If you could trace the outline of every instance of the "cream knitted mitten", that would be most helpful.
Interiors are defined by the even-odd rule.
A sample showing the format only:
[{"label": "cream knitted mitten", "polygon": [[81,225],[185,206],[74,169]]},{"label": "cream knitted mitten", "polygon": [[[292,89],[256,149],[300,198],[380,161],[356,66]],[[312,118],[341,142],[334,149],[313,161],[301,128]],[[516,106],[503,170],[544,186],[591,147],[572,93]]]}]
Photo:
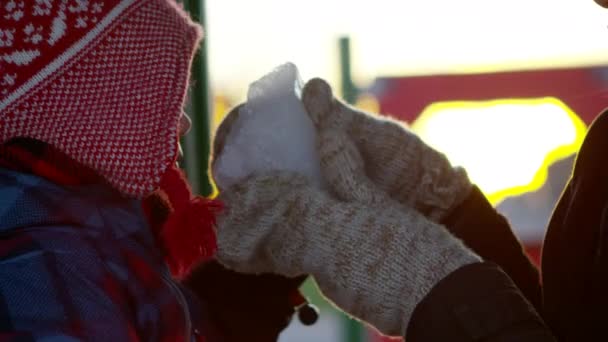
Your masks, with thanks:
[{"label": "cream knitted mitten", "polygon": [[444,155],[427,145],[417,136],[398,121],[363,112],[347,105],[334,97],[330,86],[323,79],[313,79],[307,83],[303,90],[302,101],[318,130],[340,132],[342,139],[346,138],[353,142],[363,159],[364,174],[391,197],[401,203],[414,208],[434,220],[438,221],[467,196],[472,186],[463,168],[453,168]]},{"label": "cream knitted mitten", "polygon": [[358,318],[371,324],[386,335],[399,335],[404,333],[414,308],[438,281],[462,266],[481,261],[443,228],[414,211],[404,211],[402,207],[388,203],[372,206],[359,202],[347,202],[339,201],[311,186],[300,176],[278,172],[250,178],[222,192],[221,198],[229,207],[219,218],[217,232],[219,249],[217,259],[230,268],[245,273],[274,273],[290,277],[306,274],[312,275],[323,293],[340,308]]}]

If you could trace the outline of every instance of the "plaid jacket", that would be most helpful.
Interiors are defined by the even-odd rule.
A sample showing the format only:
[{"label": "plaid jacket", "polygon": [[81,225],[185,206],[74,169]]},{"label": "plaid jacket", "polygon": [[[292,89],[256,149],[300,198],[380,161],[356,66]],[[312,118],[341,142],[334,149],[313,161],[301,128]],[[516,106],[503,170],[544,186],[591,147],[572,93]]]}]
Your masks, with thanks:
[{"label": "plaid jacket", "polygon": [[0,168],[0,340],[31,341],[172,341],[203,340],[198,334],[201,317],[193,315],[194,309],[200,310],[200,305],[192,305],[195,300],[172,279],[147,225],[139,201],[122,198],[101,184],[73,187],[59,186],[37,176]]}]

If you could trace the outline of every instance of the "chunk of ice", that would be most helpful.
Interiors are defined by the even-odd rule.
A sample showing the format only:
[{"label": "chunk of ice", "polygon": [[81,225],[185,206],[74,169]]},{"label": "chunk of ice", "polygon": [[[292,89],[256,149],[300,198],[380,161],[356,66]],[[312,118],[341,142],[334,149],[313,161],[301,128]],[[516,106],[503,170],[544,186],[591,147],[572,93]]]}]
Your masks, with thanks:
[{"label": "chunk of ice", "polygon": [[292,171],[306,176],[314,186],[321,187],[322,183],[318,153],[316,149],[316,133],[315,128],[300,99],[301,91],[303,86],[296,65],[287,62],[250,85],[247,100],[227,136],[223,151],[216,161],[213,170],[215,180],[220,189],[225,189],[250,175],[275,170]]}]

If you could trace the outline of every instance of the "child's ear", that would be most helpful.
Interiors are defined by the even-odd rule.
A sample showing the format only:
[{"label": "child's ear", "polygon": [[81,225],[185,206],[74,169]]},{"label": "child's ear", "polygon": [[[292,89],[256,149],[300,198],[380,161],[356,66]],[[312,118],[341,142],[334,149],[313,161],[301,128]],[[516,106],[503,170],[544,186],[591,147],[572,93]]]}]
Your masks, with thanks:
[{"label": "child's ear", "polygon": [[217,158],[222,152],[225,144],[226,139],[234,123],[238,117],[240,110],[244,105],[244,103],[242,103],[230,110],[220,124],[215,133],[213,141],[213,146],[211,160],[211,166]]}]

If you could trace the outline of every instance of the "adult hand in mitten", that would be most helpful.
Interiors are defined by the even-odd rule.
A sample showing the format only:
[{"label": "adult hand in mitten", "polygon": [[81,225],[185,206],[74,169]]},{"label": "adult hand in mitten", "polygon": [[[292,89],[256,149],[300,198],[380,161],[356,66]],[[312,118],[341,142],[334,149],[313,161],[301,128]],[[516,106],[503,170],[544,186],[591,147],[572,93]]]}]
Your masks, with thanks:
[{"label": "adult hand in mitten", "polygon": [[462,169],[453,167],[445,156],[424,143],[420,138],[398,121],[357,110],[334,97],[331,87],[322,79],[313,79],[305,85],[302,96],[302,100],[311,118],[319,131],[329,131],[341,135],[340,139],[350,139],[362,157],[366,175],[377,187],[402,204],[412,207],[434,220],[439,221],[454,207],[466,198],[471,188],[466,172]]},{"label": "adult hand in mitten", "polygon": [[[448,336],[455,341],[469,341],[473,338],[483,339],[491,336],[497,340],[519,339],[526,335],[528,340],[541,341],[554,341],[550,334],[533,308],[524,298],[506,274],[492,263],[473,263],[449,274],[438,282],[424,298],[417,304],[407,329],[407,340],[416,341],[444,340]],[[318,147],[323,175],[331,191],[345,201],[385,207],[391,206],[394,200],[375,188],[374,184],[366,177],[363,158],[354,144],[342,131],[329,128],[318,131]],[[435,224],[428,220],[420,219],[417,223],[405,225],[402,229],[435,229],[444,231],[444,227]],[[400,204],[403,217],[409,219],[415,217],[417,213]],[[509,312],[508,315],[487,315],[488,310]],[[425,253],[418,253],[420,263],[426,263]],[[521,331],[520,326],[528,327]],[[525,286],[525,290],[534,290]],[[424,246],[423,241],[417,245]],[[409,314],[404,318],[409,320]]]},{"label": "adult hand in mitten", "polygon": [[523,247],[504,218],[496,212],[477,188],[469,192],[471,186],[463,170],[452,168],[445,157],[425,144],[419,138],[398,122],[358,111],[334,98],[331,93],[331,88],[322,80],[314,79],[305,86],[303,100],[311,116],[317,125],[318,147],[323,175],[334,194],[346,201],[377,202],[383,193],[374,189],[381,188],[393,199],[406,206],[411,205],[431,218],[445,224],[451,233],[464,241],[466,245],[485,260],[495,262],[507,272],[536,308],[540,308],[540,286],[538,272],[525,253]]},{"label": "adult hand in mitten", "polygon": [[288,277],[309,274],[313,275],[321,291],[341,309],[373,325],[386,335],[402,335],[415,306],[437,282],[461,266],[480,261],[477,257],[441,227],[414,211],[406,211],[399,205],[388,202],[381,206],[372,206],[363,203],[341,201],[310,185],[303,177],[283,172],[272,172],[251,177],[221,192],[220,197],[227,207],[218,218],[217,234],[218,240],[218,260],[230,268],[243,273],[275,273]]}]

